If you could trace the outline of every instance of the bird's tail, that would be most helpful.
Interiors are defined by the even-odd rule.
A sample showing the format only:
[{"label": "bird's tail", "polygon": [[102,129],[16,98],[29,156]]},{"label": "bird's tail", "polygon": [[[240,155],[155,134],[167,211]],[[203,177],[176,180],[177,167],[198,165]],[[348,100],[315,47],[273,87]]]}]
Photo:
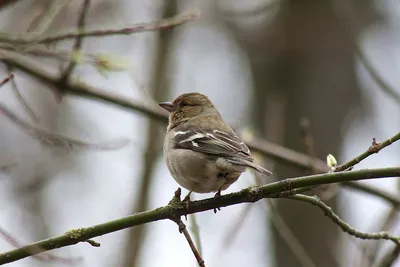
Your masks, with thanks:
[{"label": "bird's tail", "polygon": [[269,176],[273,174],[273,173],[258,165],[248,160],[242,159],[230,159],[229,161],[234,164],[240,165],[244,166],[249,167],[261,173]]}]

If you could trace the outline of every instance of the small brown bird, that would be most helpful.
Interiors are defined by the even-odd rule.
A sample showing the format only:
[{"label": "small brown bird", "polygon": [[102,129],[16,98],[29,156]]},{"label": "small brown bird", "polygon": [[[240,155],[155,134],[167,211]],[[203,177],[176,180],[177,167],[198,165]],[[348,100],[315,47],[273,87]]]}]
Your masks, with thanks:
[{"label": "small brown bird", "polygon": [[263,174],[271,175],[271,172],[254,163],[249,149],[244,143],[236,134],[231,127],[224,122],[220,114],[208,97],[199,93],[187,93],[179,96],[172,102],[165,102],[158,104],[170,113],[168,126],[164,144],[164,154],[167,166],[173,177],[179,185],[190,191],[185,200],[190,199],[191,192],[202,193],[217,192],[215,196],[219,196],[222,190],[226,189],[233,183],[238,180],[239,176],[249,167]]}]

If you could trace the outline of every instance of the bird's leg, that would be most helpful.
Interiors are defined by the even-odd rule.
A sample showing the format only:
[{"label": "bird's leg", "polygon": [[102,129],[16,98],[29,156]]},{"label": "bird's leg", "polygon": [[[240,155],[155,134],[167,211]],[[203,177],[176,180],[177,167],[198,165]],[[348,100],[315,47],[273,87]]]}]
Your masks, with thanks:
[{"label": "bird's leg", "polygon": [[[186,202],[186,210],[188,213],[190,206],[190,196],[193,190],[190,190],[188,194],[187,194],[183,200],[184,201]],[[187,214],[186,212],[185,216],[186,222],[187,220]]]},{"label": "bird's leg", "polygon": [[[222,188],[224,184],[219,188],[219,189],[215,195],[214,196],[215,199],[217,199],[221,197],[221,194]],[[214,213],[217,213],[217,209],[218,211],[222,210],[218,207],[219,208],[214,208]]]}]

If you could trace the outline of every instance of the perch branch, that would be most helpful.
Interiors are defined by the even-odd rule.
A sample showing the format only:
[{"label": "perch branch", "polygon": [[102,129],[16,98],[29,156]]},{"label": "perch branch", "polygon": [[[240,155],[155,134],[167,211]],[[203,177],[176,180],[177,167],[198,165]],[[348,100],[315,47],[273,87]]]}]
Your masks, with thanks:
[{"label": "perch branch", "polygon": [[212,198],[191,202],[188,210],[185,202],[171,203],[167,205],[153,210],[137,213],[130,216],[90,227],[70,230],[66,234],[37,242],[27,246],[0,254],[0,265],[18,260],[32,255],[32,251],[37,254],[36,252],[52,250],[58,248],[73,245],[81,242],[85,242],[89,239],[138,225],[166,219],[172,220],[183,215],[206,211],[238,204],[240,203],[255,202],[261,199],[269,197],[280,192],[303,187],[342,182],[390,177],[395,177],[400,175],[400,167],[394,168],[369,169],[346,172],[328,173],[287,179],[261,186],[252,186],[231,194],[223,195],[219,199]]}]

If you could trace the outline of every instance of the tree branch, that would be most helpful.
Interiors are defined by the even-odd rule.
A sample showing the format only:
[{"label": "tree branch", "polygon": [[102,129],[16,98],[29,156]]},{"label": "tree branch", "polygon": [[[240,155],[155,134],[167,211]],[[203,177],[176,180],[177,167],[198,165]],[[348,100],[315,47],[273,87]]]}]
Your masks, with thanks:
[{"label": "tree branch", "polygon": [[252,186],[231,194],[223,195],[219,199],[212,198],[191,202],[187,211],[185,202],[176,203],[172,202],[166,206],[160,207],[153,210],[137,213],[130,216],[90,227],[71,230],[63,235],[37,242],[27,246],[0,254],[0,265],[18,260],[32,255],[32,251],[36,252],[50,250],[76,244],[80,242],[85,242],[89,239],[131,227],[160,220],[168,219],[172,220],[186,214],[190,214],[243,203],[254,202],[264,198],[268,198],[281,192],[293,189],[311,186],[341,182],[371,179],[400,176],[400,167],[394,168],[369,169],[345,172],[331,173],[321,174],[287,179],[261,186]]},{"label": "tree branch", "polygon": [[63,40],[70,39],[86,37],[97,37],[113,35],[126,35],[134,33],[167,29],[178,26],[195,19],[199,16],[198,12],[193,11],[189,11],[167,19],[163,19],[158,21],[153,22],[141,23],[137,23],[130,27],[121,28],[117,29],[104,29],[104,28],[92,30],[74,30],[48,36],[37,36],[37,35],[25,37],[17,37],[10,34],[4,33],[0,33],[0,42],[2,42],[14,45],[43,44],[47,44]]},{"label": "tree branch", "polygon": [[366,158],[372,155],[377,153],[384,148],[399,140],[400,138],[400,132],[398,133],[392,137],[380,143],[377,143],[375,138],[373,138],[373,140],[372,144],[368,149],[368,150],[351,160],[345,164],[336,167],[334,171],[337,172],[343,171],[348,169],[354,166]]},{"label": "tree branch", "polygon": [[[81,45],[82,47],[83,40],[82,36],[77,36],[73,47],[73,56],[72,56],[68,65],[65,70],[60,79],[60,83],[63,84],[67,81],[73,70],[76,65],[76,60],[74,56],[77,52],[78,54],[81,49]],[[78,32],[84,32],[85,25],[85,21],[90,7],[90,0],[84,0],[82,6],[81,12],[79,17],[78,22],[77,28]]]},{"label": "tree branch", "polygon": [[342,220],[338,215],[333,212],[332,208],[323,202],[316,196],[310,196],[298,194],[299,195],[290,196],[286,198],[292,199],[308,203],[314,205],[318,207],[323,211],[324,211],[325,215],[329,218],[336,224],[345,232],[355,237],[362,239],[366,239],[379,240],[383,239],[392,241],[398,246],[400,246],[399,237],[392,236],[388,232],[384,231],[376,233],[368,233],[359,231],[351,226],[347,223]]},{"label": "tree branch", "polygon": [[11,71],[10,73],[6,75],[7,76],[3,78],[0,82],[0,87],[1,87],[8,82],[14,78],[14,75]]}]

